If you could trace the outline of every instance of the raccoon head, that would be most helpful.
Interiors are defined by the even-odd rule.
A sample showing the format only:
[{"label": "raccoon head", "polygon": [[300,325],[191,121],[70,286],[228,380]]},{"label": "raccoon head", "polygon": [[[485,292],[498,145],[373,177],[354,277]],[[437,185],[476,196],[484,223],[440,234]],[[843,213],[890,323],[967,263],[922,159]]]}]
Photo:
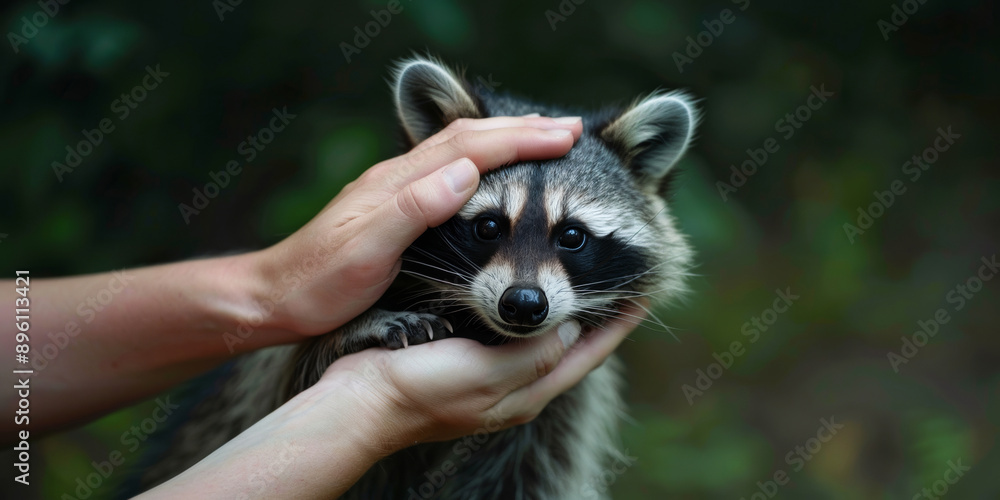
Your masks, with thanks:
[{"label": "raccoon head", "polygon": [[[680,293],[692,252],[677,229],[664,199],[673,167],[690,143],[698,116],[688,95],[676,93],[653,93],[623,110],[584,115],[584,133],[569,153],[560,159],[520,163],[482,175],[478,191],[453,219],[429,231],[409,249],[404,259],[404,271],[423,279],[461,310],[470,311],[487,336],[503,338],[533,336],[571,319],[596,326],[616,314],[622,302],[643,297],[665,299]],[[457,119],[523,115],[536,112],[549,117],[567,116],[563,110],[485,91],[478,92],[460,75],[434,60],[419,58],[402,62],[395,73],[394,91],[400,122],[411,145],[416,145]]]}]

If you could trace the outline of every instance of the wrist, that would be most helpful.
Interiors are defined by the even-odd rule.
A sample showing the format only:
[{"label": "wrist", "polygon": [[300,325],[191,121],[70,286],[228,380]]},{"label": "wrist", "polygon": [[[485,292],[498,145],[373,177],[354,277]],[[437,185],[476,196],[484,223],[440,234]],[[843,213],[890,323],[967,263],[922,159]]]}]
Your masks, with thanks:
[{"label": "wrist", "polygon": [[281,320],[283,307],[280,290],[268,274],[268,256],[262,250],[248,253],[218,258],[210,266],[217,274],[214,278],[215,283],[222,283],[224,288],[220,293],[224,298],[209,306],[222,328],[221,336],[230,354],[246,352],[260,348],[302,340],[303,336],[298,334]]},{"label": "wrist", "polygon": [[311,316],[310,311],[316,308],[316,298],[308,289],[320,271],[323,260],[319,255],[302,255],[296,249],[296,245],[290,242],[295,235],[273,246],[239,256],[243,261],[248,275],[252,276],[248,287],[255,314],[259,316],[261,329],[281,331],[299,340],[332,330],[324,325],[311,324],[308,320]]},{"label": "wrist", "polygon": [[337,369],[336,365],[328,371],[318,383],[300,394],[306,398],[333,404],[335,413],[341,413],[346,422],[351,422],[351,438],[354,443],[354,449],[363,450],[366,456],[373,457],[376,461],[415,444],[420,441],[421,432],[425,427],[425,416],[415,412],[401,403],[401,399],[392,393],[395,389],[385,382],[385,370],[376,367],[370,359],[354,360],[349,358],[338,361],[361,361],[348,369]]}]

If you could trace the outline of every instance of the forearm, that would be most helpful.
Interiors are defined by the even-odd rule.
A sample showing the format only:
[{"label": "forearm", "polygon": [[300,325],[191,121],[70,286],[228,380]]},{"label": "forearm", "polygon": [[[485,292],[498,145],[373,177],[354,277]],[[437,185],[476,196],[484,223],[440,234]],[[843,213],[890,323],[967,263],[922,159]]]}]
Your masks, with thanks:
[{"label": "forearm", "polygon": [[385,422],[392,419],[383,412],[372,411],[363,398],[352,395],[349,391],[324,389],[315,385],[294,398],[185,472],[139,497],[145,500],[160,498],[274,498],[319,499],[339,497],[379,460],[395,449],[387,449],[380,444],[386,435]]},{"label": "forearm", "polygon": [[[259,298],[267,293],[265,282],[258,277],[252,253],[60,279],[32,279],[30,283],[30,365],[17,364],[16,369],[31,368],[32,429],[47,430],[85,420],[148,396],[209,369],[237,354],[254,348],[296,340],[295,335],[269,326],[268,322],[252,325],[261,313]],[[10,281],[0,291],[0,304],[7,304],[0,311],[3,352],[13,353],[16,330],[13,317],[15,300],[20,297]]]}]

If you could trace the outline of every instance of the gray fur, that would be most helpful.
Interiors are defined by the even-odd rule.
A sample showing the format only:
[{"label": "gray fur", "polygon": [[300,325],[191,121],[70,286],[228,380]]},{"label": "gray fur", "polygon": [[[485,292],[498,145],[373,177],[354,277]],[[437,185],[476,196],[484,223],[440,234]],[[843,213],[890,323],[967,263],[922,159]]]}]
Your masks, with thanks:
[{"label": "gray fur", "polygon": [[[660,302],[681,294],[692,253],[660,193],[665,178],[689,143],[697,118],[692,102],[682,93],[655,94],[618,113],[584,117],[585,133],[566,157],[542,162],[525,162],[484,175],[477,193],[455,218],[419,239],[404,258],[404,272],[390,292],[408,279],[436,301],[407,302],[390,296],[341,329],[298,346],[267,349],[244,357],[219,399],[207,404],[178,435],[170,454],[144,477],[149,487],[189,467],[299,391],[315,383],[328,365],[341,356],[373,346],[400,348],[457,334],[490,343],[534,335],[568,321],[581,322],[584,336],[614,314],[623,303],[645,296]],[[592,488],[613,459],[621,459],[616,427],[623,412],[621,363],[613,356],[571,390],[552,401],[534,421],[470,441],[419,444],[391,456],[369,471],[343,498],[352,499],[422,498],[429,490],[439,499],[557,499],[606,498],[604,491]],[[475,94],[463,78],[434,60],[417,58],[398,65],[395,92],[401,123],[414,145],[458,118],[530,114],[565,116],[560,110],[490,93]],[[497,314],[498,296],[515,282],[539,287],[550,302],[548,317],[533,330],[510,327]],[[465,254],[443,258],[432,250],[453,248],[483,214],[499,214],[508,233],[480,263]],[[570,253],[551,244],[567,225],[579,225],[593,241],[588,253]],[[459,468],[443,485],[420,488],[448,460]],[[592,272],[615,273],[611,278],[587,280],[590,271],[570,273],[579,262],[592,262]],[[616,252],[602,261],[595,252],[605,247]],[[435,270],[443,272],[446,279],[425,274]]]}]

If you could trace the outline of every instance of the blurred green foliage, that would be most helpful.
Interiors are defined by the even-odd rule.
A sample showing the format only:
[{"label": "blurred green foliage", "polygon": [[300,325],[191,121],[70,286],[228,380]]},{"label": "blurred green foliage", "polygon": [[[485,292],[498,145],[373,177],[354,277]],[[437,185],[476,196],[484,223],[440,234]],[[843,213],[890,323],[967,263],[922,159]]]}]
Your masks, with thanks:
[{"label": "blurred green foliage", "polygon": [[[999,281],[989,281],[958,311],[947,293],[976,274],[982,258],[996,254],[1000,185],[994,145],[998,114],[995,4],[968,1],[926,2],[885,40],[876,23],[893,15],[892,2],[747,2],[678,2],[589,0],[551,25],[563,1],[460,2],[453,0],[410,1],[348,64],[341,49],[386,1],[242,3],[219,16],[210,0],[176,3],[97,0],[67,4],[25,43],[0,50],[0,258],[8,270],[27,268],[36,276],[87,273],[270,245],[297,229],[363,170],[397,151],[394,115],[385,80],[392,60],[425,50],[468,68],[468,76],[499,82],[499,90],[553,103],[591,107],[624,102],[658,88],[685,88],[700,98],[704,113],[697,144],[682,163],[684,178],[672,203],[677,217],[700,254],[690,297],[682,304],[656,313],[680,341],[655,326],[638,330],[620,351],[627,361],[632,419],[625,425],[622,449],[636,460],[624,473],[600,480],[620,498],[749,498],[781,470],[792,480],[777,491],[778,498],[911,498],[943,478],[951,460],[973,466],[948,492],[948,498],[1000,498],[1000,451],[995,444],[1000,416],[1000,337],[996,334]],[[112,450],[121,449],[120,434],[151,414],[149,401],[80,428],[34,442],[32,497],[62,498]],[[245,168],[187,225],[177,208],[235,158]],[[273,108],[286,107],[298,117],[251,162],[243,162],[238,145],[265,125]],[[887,358],[941,307],[953,318],[896,373]],[[106,117],[116,127],[60,183],[51,166]],[[903,172],[904,162],[933,144],[938,128],[951,126],[962,136],[914,183]],[[908,189],[852,243],[843,229],[898,178]],[[722,200],[718,185],[771,136],[780,146],[738,190]],[[141,83],[149,65],[170,73],[125,119],[118,119],[112,103]],[[805,103],[813,84],[836,93],[784,141],[776,123]],[[690,405],[684,390],[737,340],[745,351]],[[770,308],[779,288],[801,296],[750,344],[743,325]],[[680,70],[674,60],[728,7],[736,18]],[[797,470],[787,455],[808,443],[831,416],[844,426]],[[41,7],[25,0],[0,9],[3,31],[18,34]],[[116,471],[93,495],[106,498],[126,474]],[[139,454],[126,453],[125,467],[134,466]],[[11,489],[9,498],[25,498],[24,489]]]}]

